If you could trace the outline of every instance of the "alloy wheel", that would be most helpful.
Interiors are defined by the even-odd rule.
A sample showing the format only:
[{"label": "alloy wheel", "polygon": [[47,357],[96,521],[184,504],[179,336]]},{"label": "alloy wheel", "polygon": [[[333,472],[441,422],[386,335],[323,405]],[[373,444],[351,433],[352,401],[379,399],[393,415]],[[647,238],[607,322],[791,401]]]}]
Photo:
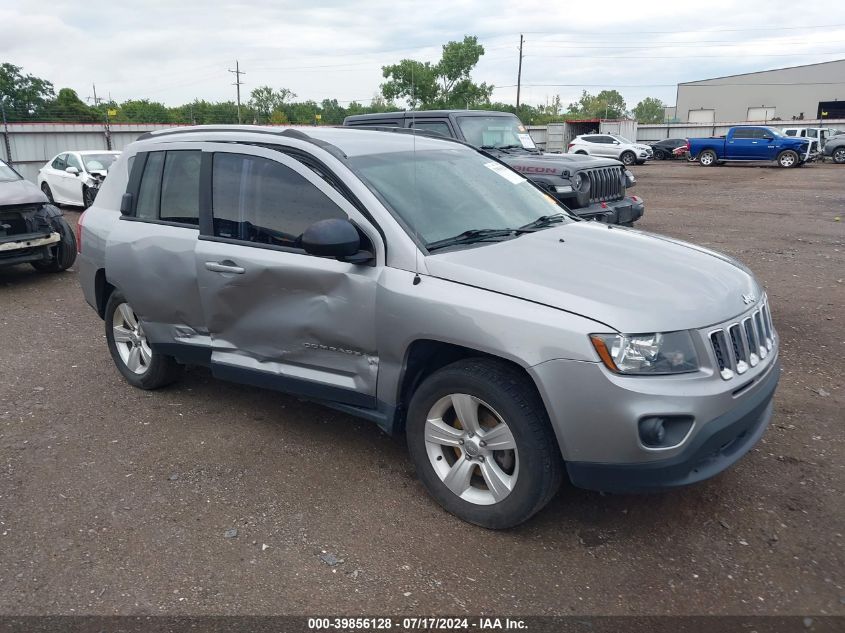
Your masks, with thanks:
[{"label": "alloy wheel", "polygon": [[129,370],[137,374],[144,374],[149,367],[152,360],[152,352],[139,320],[128,303],[121,303],[116,306],[112,319],[114,342],[120,358]]},{"label": "alloy wheel", "polygon": [[515,440],[506,422],[490,405],[472,395],[455,393],[440,398],[431,408],[427,416],[425,426],[425,446],[433,470],[450,491],[463,500],[479,505],[492,505],[505,499],[513,490],[519,474],[519,460]]}]

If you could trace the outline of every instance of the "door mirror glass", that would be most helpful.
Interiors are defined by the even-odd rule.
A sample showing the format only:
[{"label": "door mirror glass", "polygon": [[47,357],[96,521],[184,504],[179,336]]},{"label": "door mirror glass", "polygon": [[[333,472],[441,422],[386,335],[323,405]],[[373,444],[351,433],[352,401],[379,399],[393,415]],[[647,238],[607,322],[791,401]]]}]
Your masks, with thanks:
[{"label": "door mirror glass", "polygon": [[770,136],[763,136],[762,138],[767,141],[771,141],[774,140],[774,137]]},{"label": "door mirror glass", "polygon": [[73,166],[69,166],[65,168],[66,173],[76,176],[80,173],[78,168]]},{"label": "door mirror glass", "polygon": [[355,258],[360,249],[360,236],[355,226],[347,220],[341,219],[325,219],[313,223],[306,229],[301,238],[302,247],[308,254],[323,257],[334,257],[340,259]]}]

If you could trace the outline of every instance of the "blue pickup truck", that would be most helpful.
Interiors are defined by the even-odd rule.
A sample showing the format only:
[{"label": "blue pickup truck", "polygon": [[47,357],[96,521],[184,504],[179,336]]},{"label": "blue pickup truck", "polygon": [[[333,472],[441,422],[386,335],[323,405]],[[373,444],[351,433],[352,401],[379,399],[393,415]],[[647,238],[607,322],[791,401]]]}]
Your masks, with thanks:
[{"label": "blue pickup truck", "polygon": [[697,160],[702,166],[711,166],[721,162],[776,161],[782,168],[800,166],[808,159],[809,143],[808,139],[786,136],[780,131],[769,127],[747,126],[732,127],[725,136],[708,138],[693,138],[688,140],[688,148],[690,157]]}]

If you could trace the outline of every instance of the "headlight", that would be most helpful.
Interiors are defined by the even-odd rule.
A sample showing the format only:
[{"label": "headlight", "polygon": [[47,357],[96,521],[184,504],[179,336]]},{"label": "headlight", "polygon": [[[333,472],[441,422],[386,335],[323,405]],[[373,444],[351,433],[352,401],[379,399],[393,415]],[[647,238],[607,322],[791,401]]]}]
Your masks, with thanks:
[{"label": "headlight", "polygon": [[580,191],[585,181],[584,176],[580,173],[574,173],[570,178],[572,189],[576,191]]},{"label": "headlight", "polygon": [[627,188],[633,187],[636,183],[636,179],[633,173],[629,170],[625,168],[624,175]]},{"label": "headlight", "polygon": [[561,186],[555,186],[554,188],[557,193],[570,193],[573,191],[573,187],[570,185],[565,185]]},{"label": "headlight", "polygon": [[613,372],[622,374],[645,375],[675,374],[696,371],[699,367],[691,336],[686,330],[676,332],[628,335],[622,334],[590,334],[591,341],[603,363]]}]

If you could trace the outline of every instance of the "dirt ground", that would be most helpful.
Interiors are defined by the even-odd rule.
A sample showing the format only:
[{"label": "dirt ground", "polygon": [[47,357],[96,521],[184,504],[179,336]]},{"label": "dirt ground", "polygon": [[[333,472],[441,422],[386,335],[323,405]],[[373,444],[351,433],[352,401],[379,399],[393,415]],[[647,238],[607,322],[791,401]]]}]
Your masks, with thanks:
[{"label": "dirt ground", "polygon": [[845,614],[843,467],[845,463],[845,166],[815,165],[793,170],[744,166],[704,168],[683,163],[656,163],[635,168],[639,183],[633,192],[646,200],[647,210],[639,228],[696,242],[733,255],[750,266],[767,289],[782,342],[783,373],[773,422],[760,444],[733,469],[693,488],[649,496],[606,496],[565,486],[547,509],[519,529],[497,533],[470,526],[440,510],[415,479],[403,442],[384,436],[374,425],[280,394],[214,381],[205,371],[192,370],[176,386],[153,394],[131,388],[118,375],[106,349],[102,323],[84,301],[74,272],[43,276],[24,266],[0,270],[0,613],[7,614],[617,614]]}]

